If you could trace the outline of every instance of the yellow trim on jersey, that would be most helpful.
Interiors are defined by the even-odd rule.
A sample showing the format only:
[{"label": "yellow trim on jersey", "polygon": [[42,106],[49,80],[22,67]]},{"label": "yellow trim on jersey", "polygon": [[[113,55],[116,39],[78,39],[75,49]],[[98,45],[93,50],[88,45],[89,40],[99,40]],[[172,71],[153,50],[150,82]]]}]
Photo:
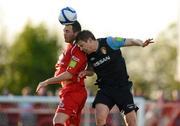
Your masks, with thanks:
[{"label": "yellow trim on jersey", "polygon": [[123,42],[123,38],[119,37],[116,37],[116,41],[119,42]]},{"label": "yellow trim on jersey", "polygon": [[69,62],[69,67],[74,68],[76,67],[77,63],[77,61],[71,59],[70,64]]}]

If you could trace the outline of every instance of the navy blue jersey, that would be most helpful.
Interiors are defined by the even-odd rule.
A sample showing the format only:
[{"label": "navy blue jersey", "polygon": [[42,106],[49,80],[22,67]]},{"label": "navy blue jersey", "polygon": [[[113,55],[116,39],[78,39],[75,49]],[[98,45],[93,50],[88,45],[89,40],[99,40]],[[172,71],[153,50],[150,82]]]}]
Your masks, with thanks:
[{"label": "navy blue jersey", "polygon": [[108,37],[106,38],[102,38],[98,39],[99,45],[97,51],[88,55],[88,60],[89,64],[94,70],[94,71],[97,75],[97,85],[98,83],[99,87],[110,86],[122,86],[128,82],[128,79],[129,77],[127,72],[124,58],[122,56],[121,52],[120,47],[124,45],[125,41],[125,39],[123,38],[116,38]]}]

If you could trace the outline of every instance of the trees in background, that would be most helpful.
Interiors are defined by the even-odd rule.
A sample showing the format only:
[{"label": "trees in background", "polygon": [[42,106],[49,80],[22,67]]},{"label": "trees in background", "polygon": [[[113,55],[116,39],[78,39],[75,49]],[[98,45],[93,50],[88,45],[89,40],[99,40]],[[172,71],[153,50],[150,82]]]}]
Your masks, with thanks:
[{"label": "trees in background", "polygon": [[6,78],[5,80],[7,72],[6,70],[7,66],[6,68],[7,61],[7,57],[8,49],[7,45],[4,40],[3,41],[1,37],[0,48],[0,87],[3,87],[6,81],[5,82]]},{"label": "trees in background", "polygon": [[137,95],[144,95],[147,97],[153,97],[153,92],[160,90],[164,91],[165,96],[166,98],[170,98],[171,92],[174,90],[180,90],[180,85],[175,79],[177,58],[176,60],[177,54],[177,46],[178,38],[177,25],[175,24],[171,24],[170,26],[159,34],[157,38],[155,38],[155,43],[145,48],[139,48],[135,47],[135,48],[131,50],[129,49],[125,50],[126,59],[128,59],[128,68],[130,75],[132,79],[135,83],[135,90],[134,90]]},{"label": "trees in background", "polygon": [[9,49],[9,51],[6,57],[6,61],[4,73],[1,77],[2,77],[1,80],[5,80],[0,84],[0,88],[6,87],[12,92],[16,94],[20,94],[22,88],[26,86],[30,86],[33,90],[34,91],[38,83],[43,80],[52,76],[53,76],[54,72],[54,64],[56,63],[58,50],[60,50],[62,46],[59,46],[58,39],[57,35],[51,35],[44,24],[41,24],[35,27],[31,23],[27,23],[24,28],[22,32],[18,35],[13,43],[13,44]]},{"label": "trees in background", "polygon": [[[13,46],[8,47],[5,42],[5,38],[1,37],[0,50],[0,89],[1,91],[4,87],[9,89],[12,93],[16,94],[20,94],[22,88],[28,85],[34,90],[31,91],[34,91],[38,83],[39,82],[45,79],[53,76],[54,72],[54,66],[58,58],[58,54],[62,48],[62,45],[58,41],[58,36],[53,33],[49,33],[48,30],[44,24],[41,24],[37,26],[33,26],[31,23],[27,23],[22,31],[16,38],[12,45]],[[155,43],[145,48],[139,47],[122,48],[123,56],[124,54],[127,64],[127,69],[131,79],[134,83],[134,91],[136,95],[142,95],[148,98],[153,98],[153,91],[163,90],[167,96],[166,97],[170,98],[171,92],[174,90],[180,90],[180,84],[175,79],[177,58],[177,45],[178,39],[177,28],[177,24],[171,24],[168,28],[161,32],[155,40]],[[94,84],[96,76],[92,78],[88,78],[86,82],[91,94],[95,94],[97,88]],[[50,86],[55,90],[56,86]]]}]

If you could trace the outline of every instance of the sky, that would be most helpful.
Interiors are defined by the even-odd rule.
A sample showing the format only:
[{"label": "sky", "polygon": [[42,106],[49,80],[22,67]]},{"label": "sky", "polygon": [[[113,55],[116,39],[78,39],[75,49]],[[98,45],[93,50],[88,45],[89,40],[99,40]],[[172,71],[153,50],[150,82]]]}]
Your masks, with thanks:
[{"label": "sky", "polygon": [[0,0],[0,27],[6,28],[6,31],[9,38],[13,38],[13,34],[20,32],[27,21],[30,20],[35,24],[42,22],[46,23],[50,29],[55,29],[62,32],[63,27],[59,24],[58,19],[58,15],[61,8],[68,6],[72,7],[76,10],[78,19],[81,24],[83,29],[87,29],[93,32],[96,37],[115,36],[144,39],[149,38],[156,38],[160,32],[167,28],[169,24],[170,24],[178,20],[178,4],[180,4],[177,0]]}]

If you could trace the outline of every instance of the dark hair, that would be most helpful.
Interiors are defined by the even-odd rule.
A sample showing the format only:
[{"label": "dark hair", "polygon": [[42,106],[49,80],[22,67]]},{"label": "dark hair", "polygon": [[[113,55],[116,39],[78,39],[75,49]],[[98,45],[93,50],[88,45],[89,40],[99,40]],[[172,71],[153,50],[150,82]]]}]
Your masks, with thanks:
[{"label": "dark hair", "polygon": [[68,24],[68,25],[72,25],[73,32],[80,32],[81,30],[81,26],[79,22],[78,21],[74,21],[72,24]]},{"label": "dark hair", "polygon": [[77,42],[81,40],[86,42],[87,42],[87,41],[90,37],[92,40],[96,40],[96,39],[92,32],[88,30],[84,30],[80,32],[79,32],[77,36],[76,35],[76,39],[75,43],[79,43]]}]

